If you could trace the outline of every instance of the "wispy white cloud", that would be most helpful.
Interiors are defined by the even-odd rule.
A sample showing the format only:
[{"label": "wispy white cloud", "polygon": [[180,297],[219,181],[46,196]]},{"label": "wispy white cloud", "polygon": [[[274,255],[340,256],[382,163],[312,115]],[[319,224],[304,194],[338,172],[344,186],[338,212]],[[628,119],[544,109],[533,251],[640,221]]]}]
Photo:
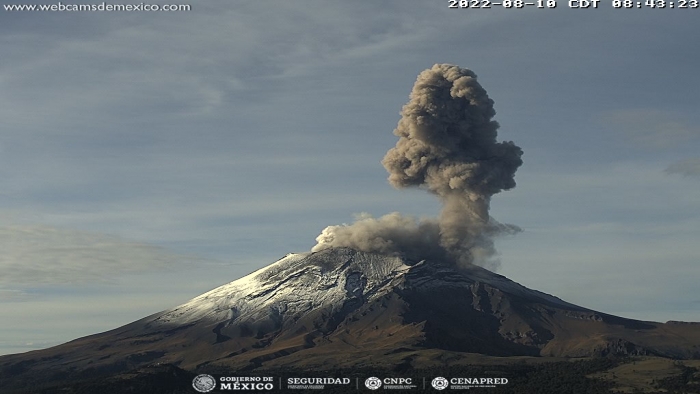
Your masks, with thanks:
[{"label": "wispy white cloud", "polygon": [[[181,268],[183,264],[196,262],[197,258],[173,254],[155,246],[137,242],[132,242],[115,237],[72,230],[35,226],[17,226],[13,227],[0,227],[0,248],[4,251],[0,257],[0,270],[3,274],[0,278],[0,285],[13,287],[51,285],[62,285],[86,283],[113,282],[116,276],[163,269],[174,269]],[[5,298],[13,298],[24,297],[26,293],[21,290],[11,289],[4,289]]]},{"label": "wispy white cloud", "polygon": [[35,296],[23,290],[19,289],[14,289],[4,288],[0,287],[0,303],[5,302],[16,302],[27,301],[34,300]]},{"label": "wispy white cloud", "polygon": [[641,146],[649,148],[672,148],[688,142],[700,139],[700,127],[694,125],[684,118],[683,114],[672,111],[649,108],[635,109],[617,110],[609,112],[602,117],[603,122],[622,134],[627,139]]}]

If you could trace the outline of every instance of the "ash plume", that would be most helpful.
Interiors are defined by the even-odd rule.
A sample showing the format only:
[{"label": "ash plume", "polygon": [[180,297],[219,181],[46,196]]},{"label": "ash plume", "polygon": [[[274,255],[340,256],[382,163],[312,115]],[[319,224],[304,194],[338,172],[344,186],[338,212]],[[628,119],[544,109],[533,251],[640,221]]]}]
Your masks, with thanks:
[{"label": "ash plume", "polygon": [[438,257],[462,264],[484,264],[495,252],[492,237],[498,233],[520,231],[516,226],[498,223],[488,215],[491,197],[498,192],[515,187],[514,175],[521,163],[522,150],[512,142],[496,142],[498,123],[492,119],[495,114],[493,102],[478,82],[475,74],[470,70],[447,64],[438,64],[420,73],[413,87],[409,102],[402,108],[400,120],[394,134],[399,137],[397,144],[387,152],[382,162],[389,174],[389,182],[396,188],[416,186],[427,190],[439,197],[443,204],[439,218],[418,220],[395,213],[378,218],[363,216],[350,225],[328,226],[318,238],[314,251],[330,247],[353,247],[364,251],[397,254],[414,259]]}]

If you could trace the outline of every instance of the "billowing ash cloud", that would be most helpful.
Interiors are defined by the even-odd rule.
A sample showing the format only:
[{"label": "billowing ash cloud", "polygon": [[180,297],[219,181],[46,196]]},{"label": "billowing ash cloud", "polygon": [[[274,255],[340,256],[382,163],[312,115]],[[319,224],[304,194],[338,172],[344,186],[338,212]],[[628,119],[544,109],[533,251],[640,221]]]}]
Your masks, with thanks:
[{"label": "billowing ash cloud", "polygon": [[400,138],[395,147],[388,151],[382,162],[389,173],[389,183],[398,188],[414,186],[423,188],[438,196],[444,204],[439,219],[417,220],[394,213],[376,219],[362,215],[354,224],[327,227],[317,239],[315,250],[339,246],[352,247],[370,252],[401,254],[414,259],[440,257],[461,263],[482,263],[494,254],[492,238],[497,233],[518,231],[516,226],[499,224],[488,215],[491,195],[515,187],[514,175],[521,163],[522,150],[512,142],[496,142],[498,123],[492,119],[495,114],[492,101],[478,82],[475,74],[470,70],[447,64],[437,64],[419,75],[410,96],[410,100],[401,111],[402,117],[393,133]]}]

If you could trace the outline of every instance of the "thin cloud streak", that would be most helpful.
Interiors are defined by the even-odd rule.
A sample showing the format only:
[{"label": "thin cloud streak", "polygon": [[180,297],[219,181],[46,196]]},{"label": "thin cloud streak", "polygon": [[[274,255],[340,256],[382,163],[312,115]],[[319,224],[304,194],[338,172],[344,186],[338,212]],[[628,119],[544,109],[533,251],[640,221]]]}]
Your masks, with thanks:
[{"label": "thin cloud streak", "polygon": [[665,172],[669,174],[678,174],[687,177],[700,177],[700,158],[691,158],[689,159],[682,160],[672,164],[666,168]]},{"label": "thin cloud streak", "polygon": [[700,139],[700,128],[691,126],[681,115],[672,111],[661,110],[653,108],[639,109],[617,110],[604,115],[602,121],[624,135],[628,139],[645,148],[664,149],[674,148],[688,142]]},{"label": "thin cloud streak", "polygon": [[115,276],[166,269],[175,269],[178,265],[195,263],[199,258],[177,255],[155,246],[137,242],[130,242],[119,238],[84,232],[37,226],[0,227],[0,247],[3,251],[0,261],[0,270],[5,273],[0,277],[0,285],[7,286],[67,285],[85,283],[113,283]]}]

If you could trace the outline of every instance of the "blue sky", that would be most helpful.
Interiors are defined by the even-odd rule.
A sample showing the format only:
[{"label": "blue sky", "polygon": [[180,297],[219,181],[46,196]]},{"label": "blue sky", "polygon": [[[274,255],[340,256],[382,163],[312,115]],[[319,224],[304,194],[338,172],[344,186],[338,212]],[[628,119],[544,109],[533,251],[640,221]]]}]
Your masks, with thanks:
[{"label": "blue sky", "polygon": [[354,214],[365,212],[378,216],[395,211],[420,216],[436,216],[440,204],[422,190],[393,190],[380,160],[397,139],[392,133],[418,73],[436,63],[451,63],[474,70],[495,104],[500,138],[522,146],[524,163],[516,175],[517,188],[494,196],[491,214],[501,222],[517,224],[524,232],[497,240],[501,274],[527,286],[600,311],[644,320],[700,320],[700,245],[700,83],[696,9],[615,9],[605,1],[596,9],[574,10],[561,1],[556,9],[448,9],[448,1],[210,1],[193,3],[190,12],[0,12],[0,180],[0,353],[23,352],[116,327],[180,303],[270,263],[288,253],[309,251],[323,227],[352,221]]}]

